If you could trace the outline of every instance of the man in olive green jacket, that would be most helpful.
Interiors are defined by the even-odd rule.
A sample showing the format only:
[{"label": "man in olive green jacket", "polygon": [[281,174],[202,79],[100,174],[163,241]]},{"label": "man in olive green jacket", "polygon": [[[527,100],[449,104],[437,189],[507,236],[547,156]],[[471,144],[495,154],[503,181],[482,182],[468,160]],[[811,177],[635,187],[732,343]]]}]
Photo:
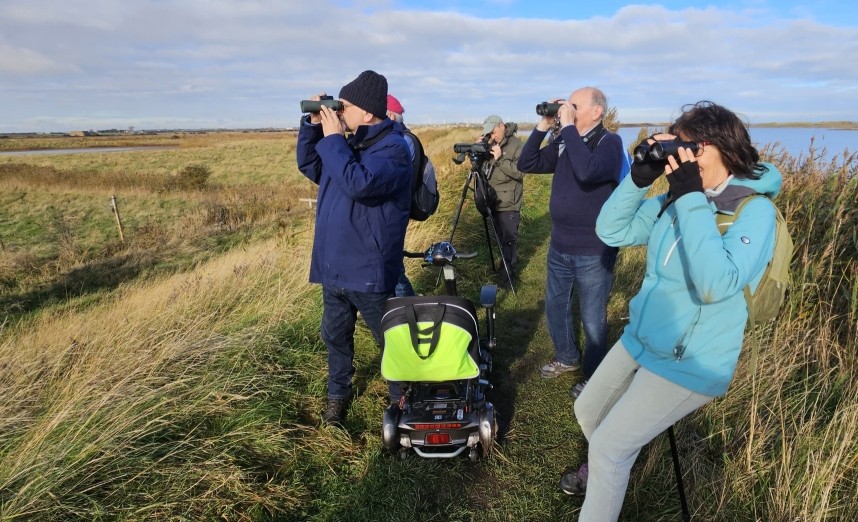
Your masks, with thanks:
[{"label": "man in olive green jacket", "polygon": [[516,167],[523,143],[516,135],[517,123],[504,123],[498,115],[491,115],[484,122],[483,135],[489,135],[492,157],[488,162],[488,181],[498,197],[492,207],[493,224],[500,242],[503,257],[509,270],[508,275],[502,265],[498,282],[503,286],[514,285],[518,232],[523,191],[523,174]]}]

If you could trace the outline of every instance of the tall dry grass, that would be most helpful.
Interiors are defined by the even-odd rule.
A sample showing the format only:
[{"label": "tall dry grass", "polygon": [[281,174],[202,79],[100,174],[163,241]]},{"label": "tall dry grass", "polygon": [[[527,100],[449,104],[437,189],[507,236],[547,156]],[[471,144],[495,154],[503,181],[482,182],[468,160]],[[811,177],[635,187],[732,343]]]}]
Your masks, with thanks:
[{"label": "tall dry grass", "polygon": [[[37,314],[0,326],[0,386],[5,391],[0,406],[0,520],[103,519],[256,520],[303,511],[316,495],[300,477],[325,471],[330,452],[360,462],[359,450],[337,430],[317,430],[313,419],[324,395],[324,353],[318,338],[318,289],[306,283],[313,229],[306,219],[278,220],[275,238],[246,243],[189,271],[166,277],[133,279],[100,296],[86,308],[49,307]],[[304,186],[267,192],[240,186],[219,190],[220,198],[203,191],[200,210],[170,234],[159,234],[152,249],[187,240],[187,233],[204,233],[218,227],[237,228],[271,223],[271,198],[279,197],[295,206]],[[409,248],[420,250],[439,237],[441,220],[414,224],[409,231]],[[44,184],[39,167],[16,179],[30,190],[54,191],[69,180],[57,175]],[[73,236],[68,220],[55,211],[57,233]],[[97,176],[81,189],[101,191],[110,178]],[[408,271],[419,285],[421,267],[412,263]],[[105,259],[87,259],[79,262],[98,264]],[[366,331],[358,334],[366,345]],[[146,256],[145,248],[133,255]]]},{"label": "tall dry grass", "polygon": [[[194,519],[222,516],[239,520],[254,508],[275,511],[294,495],[286,485],[270,482],[269,456],[281,463],[291,452],[285,440],[309,435],[300,426],[272,425],[260,430],[261,417],[252,413],[277,384],[274,377],[288,383],[289,375],[270,375],[248,365],[255,358],[248,351],[277,341],[270,335],[271,324],[299,321],[315,310],[306,271],[307,239],[285,245],[271,241],[232,252],[195,270],[154,284],[128,284],[103,303],[83,313],[47,314],[19,329],[7,326],[0,339],[0,382],[5,393],[0,409],[0,519],[124,518],[138,519],[177,516]],[[259,463],[235,462],[242,452]],[[296,388],[287,393],[300,395],[306,392]]]}]

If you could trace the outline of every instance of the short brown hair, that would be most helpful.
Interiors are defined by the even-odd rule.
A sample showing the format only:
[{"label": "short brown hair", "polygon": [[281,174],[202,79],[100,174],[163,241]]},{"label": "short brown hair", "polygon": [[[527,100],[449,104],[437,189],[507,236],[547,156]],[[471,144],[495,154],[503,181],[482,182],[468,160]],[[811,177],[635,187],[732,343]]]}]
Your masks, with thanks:
[{"label": "short brown hair", "polygon": [[677,136],[681,134],[690,141],[711,143],[718,149],[729,172],[739,178],[747,178],[758,179],[767,169],[759,163],[759,153],[752,144],[746,124],[733,112],[713,102],[706,100],[682,106],[682,115],[668,128],[668,133]]}]

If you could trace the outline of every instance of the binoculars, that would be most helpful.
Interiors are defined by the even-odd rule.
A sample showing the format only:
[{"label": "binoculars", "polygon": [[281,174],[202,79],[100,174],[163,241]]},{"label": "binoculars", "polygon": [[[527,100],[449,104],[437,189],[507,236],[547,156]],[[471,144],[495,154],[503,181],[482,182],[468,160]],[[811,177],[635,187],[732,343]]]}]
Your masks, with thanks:
[{"label": "binoculars", "polygon": [[561,103],[547,102],[542,102],[536,105],[536,114],[542,116],[556,116],[561,106]]},{"label": "binoculars", "polygon": [[333,99],[332,95],[320,96],[321,100],[302,100],[300,103],[300,108],[302,113],[316,113],[320,112],[322,106],[325,106],[336,112],[339,112],[343,110],[343,103],[339,100]]},{"label": "binoculars", "polygon": [[667,141],[658,141],[650,145],[646,143],[637,146],[633,152],[634,163],[643,163],[666,160],[670,156],[676,156],[680,147],[684,147],[696,154],[699,145],[695,142],[686,142],[678,139]]}]

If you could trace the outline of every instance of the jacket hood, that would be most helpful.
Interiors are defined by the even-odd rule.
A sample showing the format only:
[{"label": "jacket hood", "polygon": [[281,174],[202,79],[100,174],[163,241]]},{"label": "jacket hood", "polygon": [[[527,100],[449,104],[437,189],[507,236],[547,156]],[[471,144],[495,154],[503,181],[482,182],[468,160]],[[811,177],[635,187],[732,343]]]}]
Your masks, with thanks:
[{"label": "jacket hood", "polygon": [[516,135],[517,131],[518,131],[518,127],[517,123],[511,122],[507,122],[506,124],[506,128],[504,136],[508,139],[509,138]]},{"label": "jacket hood", "polygon": [[500,143],[501,146],[504,146],[512,137],[516,136],[518,129],[517,123],[512,122],[508,122],[504,124],[505,128],[504,136]]},{"label": "jacket hood", "polygon": [[779,194],[782,182],[782,176],[778,169],[771,163],[761,163],[766,169],[759,179],[745,179],[734,177],[722,193],[716,196],[706,198],[720,211],[734,212],[742,200],[747,196],[754,194],[761,194],[773,199]]},{"label": "jacket hood", "polygon": [[746,179],[734,178],[730,184],[733,185],[748,187],[754,190],[756,193],[764,195],[772,199],[779,194],[782,182],[782,176],[778,169],[771,163],[761,163],[767,169],[759,179]]}]

